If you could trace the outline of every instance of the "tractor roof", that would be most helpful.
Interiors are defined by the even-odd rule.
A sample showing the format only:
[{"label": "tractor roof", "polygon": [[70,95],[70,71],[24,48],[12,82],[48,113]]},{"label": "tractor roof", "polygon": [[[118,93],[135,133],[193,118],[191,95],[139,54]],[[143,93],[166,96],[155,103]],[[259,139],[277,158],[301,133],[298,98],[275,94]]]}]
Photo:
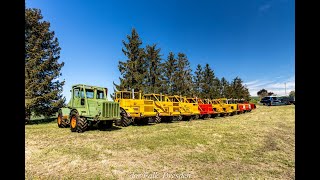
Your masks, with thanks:
[{"label": "tractor roof", "polygon": [[105,87],[94,86],[82,84],[76,84],[72,86],[72,88],[79,87],[83,87],[87,89],[108,89]]}]

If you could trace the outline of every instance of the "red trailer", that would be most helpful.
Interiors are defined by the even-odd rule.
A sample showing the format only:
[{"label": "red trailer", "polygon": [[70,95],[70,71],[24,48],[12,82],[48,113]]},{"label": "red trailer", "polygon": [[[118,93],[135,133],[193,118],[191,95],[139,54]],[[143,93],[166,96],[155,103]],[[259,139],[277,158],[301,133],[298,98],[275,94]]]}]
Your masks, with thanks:
[{"label": "red trailer", "polygon": [[240,113],[250,112],[251,110],[251,104],[250,104],[247,102],[246,102],[242,99],[239,100],[238,98],[236,101],[237,102]]},{"label": "red trailer", "polygon": [[215,113],[212,107],[212,104],[206,103],[207,102],[203,100],[198,98],[187,98],[188,102],[191,103],[198,103],[198,109],[200,112],[200,118],[204,119],[205,118],[215,117],[213,116]]},{"label": "red trailer", "polygon": [[244,112],[250,112],[251,110],[256,108],[256,105],[252,103],[249,103],[243,99],[239,99],[238,102],[238,106],[239,104],[241,108],[241,105],[244,110]]}]

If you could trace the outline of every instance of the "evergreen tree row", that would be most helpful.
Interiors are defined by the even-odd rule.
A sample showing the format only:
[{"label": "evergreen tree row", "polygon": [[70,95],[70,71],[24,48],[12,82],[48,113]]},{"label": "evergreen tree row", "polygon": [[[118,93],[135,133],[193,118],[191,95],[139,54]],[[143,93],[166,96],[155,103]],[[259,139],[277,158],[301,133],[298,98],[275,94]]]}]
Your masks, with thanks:
[{"label": "evergreen tree row", "polygon": [[58,40],[55,36],[55,32],[50,30],[50,24],[48,21],[44,21],[40,9],[32,8],[27,8],[25,11],[25,111],[26,119],[30,119],[31,115],[38,116],[42,115],[45,116],[50,116],[57,112],[59,108],[64,105],[65,100],[62,96],[62,89],[65,82],[58,80],[61,75],[61,69],[64,65],[64,62],[59,63],[60,53],[61,48],[60,48]]},{"label": "evergreen tree row", "polygon": [[[188,58],[184,53],[180,52],[176,53],[170,51],[165,60],[161,53],[161,49],[156,44],[150,45],[142,46],[142,41],[135,29],[133,27],[131,34],[127,36],[127,41],[123,41],[123,46],[122,51],[126,57],[124,61],[119,61],[118,67],[121,74],[119,85],[113,82],[116,91],[128,90],[141,91],[146,94],[149,93],[161,93],[171,95],[181,95],[190,97],[209,98],[211,99],[224,97],[231,98],[244,99],[249,100],[250,95],[248,89],[243,84],[243,82],[240,77],[236,77],[230,83],[223,77],[220,79],[216,77],[214,72],[208,63],[203,68],[199,63],[193,75]],[[114,93],[110,96],[114,97]]]}]

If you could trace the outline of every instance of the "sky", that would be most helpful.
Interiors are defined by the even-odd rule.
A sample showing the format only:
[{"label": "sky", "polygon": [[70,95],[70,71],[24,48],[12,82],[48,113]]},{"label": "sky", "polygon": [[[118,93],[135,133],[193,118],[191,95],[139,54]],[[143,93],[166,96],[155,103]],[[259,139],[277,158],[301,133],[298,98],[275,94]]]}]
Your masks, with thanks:
[{"label": "sky", "polygon": [[62,75],[58,80],[66,80],[63,89],[63,94],[68,102],[71,95],[70,90],[72,85],[81,83],[85,84],[105,87],[109,89],[108,95],[113,92],[113,82],[118,84],[120,75],[117,62],[127,60],[122,51],[123,46],[122,42],[131,32],[132,28],[136,29],[142,41],[142,46],[156,44],[160,49],[164,61],[171,50],[175,54],[181,52],[186,54],[190,62],[191,67],[194,72],[198,63],[203,66],[208,63],[218,78],[224,77],[230,82],[237,76],[241,78],[252,96],[257,96],[257,92],[263,88],[278,95],[284,95],[295,89],[295,1],[291,0],[196,0],[164,0],[160,1],[152,0],[94,0],[90,1],[78,0],[26,0],[26,8],[40,8],[44,20],[50,22],[50,28],[58,39],[61,49],[59,62],[64,62],[65,64],[61,71]]}]

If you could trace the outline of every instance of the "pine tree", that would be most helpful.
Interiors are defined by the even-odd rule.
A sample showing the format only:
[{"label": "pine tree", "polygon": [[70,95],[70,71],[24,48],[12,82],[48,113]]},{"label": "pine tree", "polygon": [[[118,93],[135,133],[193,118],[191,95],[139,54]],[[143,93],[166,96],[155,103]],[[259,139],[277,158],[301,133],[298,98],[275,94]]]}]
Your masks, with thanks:
[{"label": "pine tree", "polygon": [[175,94],[180,95],[187,96],[191,96],[192,90],[192,78],[190,64],[188,60],[186,55],[183,53],[178,53],[177,64],[177,68],[174,74],[174,76],[173,81],[176,87],[176,89]]},{"label": "pine tree", "polygon": [[193,88],[194,96],[199,97],[201,97],[202,92],[202,88],[200,87],[202,87],[203,77],[203,73],[202,68],[200,64],[198,64],[196,69],[195,74],[193,77]]},{"label": "pine tree", "polygon": [[174,75],[177,70],[177,61],[173,52],[170,52],[168,56],[166,61],[164,62],[163,71],[163,76],[162,93],[165,94],[171,95],[175,94],[176,90],[177,89],[175,84],[174,83]]},{"label": "pine tree", "polygon": [[216,96],[219,98],[223,97],[222,94],[222,87],[220,79],[217,77],[215,79],[215,89],[216,87],[215,92]]},{"label": "pine tree", "polygon": [[242,91],[242,97],[247,101],[249,101],[251,96],[250,95],[249,89],[245,86],[244,87]]},{"label": "pine tree", "polygon": [[146,48],[146,67],[148,71],[147,73],[147,77],[145,85],[145,93],[160,93],[160,88],[162,84],[162,67],[160,51],[161,49],[159,48],[157,49],[155,44],[151,46],[147,45]]},{"label": "pine tree", "polygon": [[249,100],[250,94],[248,90],[243,84],[243,82],[241,78],[237,76],[238,77],[234,78],[231,84],[232,93],[230,94],[232,98],[243,99]]},{"label": "pine tree", "polygon": [[229,83],[223,76],[220,81],[220,86],[221,94],[220,92],[221,97],[230,98],[232,97],[228,94],[229,84]]},{"label": "pine tree", "polygon": [[128,90],[135,89],[135,91],[144,90],[145,83],[147,76],[147,72],[146,68],[144,48],[141,48],[142,42],[135,28],[133,28],[131,32],[131,35],[127,35],[128,42],[124,41],[125,40],[122,41],[124,46],[124,48],[122,48],[122,51],[127,58],[125,61],[119,61],[119,63],[118,68],[122,76],[122,77],[119,78],[120,82],[119,86],[113,82],[114,85],[116,90]]},{"label": "pine tree", "polygon": [[208,98],[212,99],[214,98],[218,98],[218,95],[215,93],[217,92],[216,81],[215,76],[213,71],[210,67],[209,64],[206,64],[203,71],[203,76],[202,89],[202,93],[201,97],[204,98]]},{"label": "pine tree", "polygon": [[58,40],[55,36],[55,32],[50,30],[50,23],[47,21],[42,21],[43,17],[40,9],[32,8],[33,9],[27,8],[25,12],[25,107],[26,117],[28,120],[33,112],[35,116],[45,115],[43,116],[50,116],[57,112],[64,104],[65,100],[62,96],[64,81],[59,81],[59,77],[62,75],[60,71],[64,64],[64,62],[59,63],[58,61],[60,57],[60,49]]}]

